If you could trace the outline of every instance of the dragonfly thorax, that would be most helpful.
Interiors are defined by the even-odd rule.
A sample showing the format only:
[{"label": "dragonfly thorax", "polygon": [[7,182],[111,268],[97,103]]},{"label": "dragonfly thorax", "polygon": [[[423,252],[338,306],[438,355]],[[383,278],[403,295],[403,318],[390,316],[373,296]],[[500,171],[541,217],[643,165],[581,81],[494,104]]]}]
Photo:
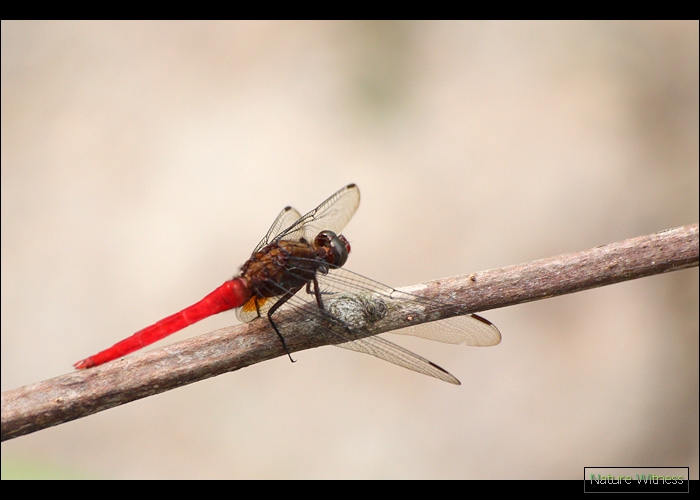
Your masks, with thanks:
[{"label": "dragonfly thorax", "polygon": [[314,279],[317,273],[326,274],[330,268],[341,267],[347,260],[350,249],[349,243],[342,235],[338,236],[333,231],[323,231],[317,235],[312,245],[303,238],[299,241],[291,240],[281,240],[267,245],[254,254],[243,266],[239,277],[245,281],[254,296],[262,297],[274,297],[299,288]]}]

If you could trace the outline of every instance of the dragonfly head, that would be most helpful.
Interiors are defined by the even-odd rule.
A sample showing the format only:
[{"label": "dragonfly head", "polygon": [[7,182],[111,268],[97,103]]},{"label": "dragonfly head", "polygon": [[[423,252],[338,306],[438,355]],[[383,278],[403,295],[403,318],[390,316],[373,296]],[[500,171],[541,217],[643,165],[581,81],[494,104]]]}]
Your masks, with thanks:
[{"label": "dragonfly head", "polygon": [[333,231],[325,230],[318,234],[315,240],[314,245],[317,249],[322,248],[326,249],[328,253],[326,260],[331,264],[338,267],[342,267],[347,260],[351,248],[349,243],[343,235],[336,235]]}]

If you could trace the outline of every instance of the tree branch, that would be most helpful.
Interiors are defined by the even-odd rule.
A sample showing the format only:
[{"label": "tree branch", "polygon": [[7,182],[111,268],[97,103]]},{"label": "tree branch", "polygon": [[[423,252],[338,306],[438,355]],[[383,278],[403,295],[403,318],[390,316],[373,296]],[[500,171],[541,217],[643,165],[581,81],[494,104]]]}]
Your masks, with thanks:
[{"label": "tree branch", "polygon": [[[87,370],[75,371],[55,378],[2,393],[1,440],[6,440],[79,418],[123,404],[286,354],[277,336],[265,321],[254,321],[248,324],[225,328],[153,351],[134,355]],[[421,286],[401,289],[423,297],[443,300],[450,297],[451,313],[466,314],[557,296],[657,274],[699,266],[698,223],[587,250],[489,271],[439,280]],[[285,339],[290,351],[299,351],[332,343],[317,322],[297,322],[285,331]],[[406,319],[415,319],[399,309],[399,313],[370,326],[367,333],[372,335],[406,326]],[[284,321],[284,314],[279,314],[279,322]]]}]

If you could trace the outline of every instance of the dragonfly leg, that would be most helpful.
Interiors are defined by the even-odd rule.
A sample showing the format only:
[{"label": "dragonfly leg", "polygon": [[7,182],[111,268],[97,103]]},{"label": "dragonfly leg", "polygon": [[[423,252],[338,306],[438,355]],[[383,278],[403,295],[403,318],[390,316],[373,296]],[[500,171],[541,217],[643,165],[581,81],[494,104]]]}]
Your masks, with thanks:
[{"label": "dragonfly leg", "polygon": [[[307,294],[313,294],[316,299],[318,307],[322,310],[325,310],[322,299],[321,294],[316,276],[314,276],[311,281],[307,282],[306,286],[306,290]],[[311,285],[312,281],[314,286],[313,290],[311,289]]]},{"label": "dragonfly leg", "polygon": [[279,300],[270,308],[267,314],[268,320],[280,339],[285,350],[286,351],[291,362],[295,362],[291,355],[284,338],[279,331],[275,323],[272,318],[272,316],[276,310],[280,307],[298,292],[301,287],[295,288],[297,289],[290,290],[283,294]]}]

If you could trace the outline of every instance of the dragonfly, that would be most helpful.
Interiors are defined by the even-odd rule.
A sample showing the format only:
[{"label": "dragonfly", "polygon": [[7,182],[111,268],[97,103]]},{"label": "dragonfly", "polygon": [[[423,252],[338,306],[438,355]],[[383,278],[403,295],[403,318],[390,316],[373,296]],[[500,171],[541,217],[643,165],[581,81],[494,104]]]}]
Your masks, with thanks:
[{"label": "dragonfly", "polygon": [[[350,243],[341,233],[360,205],[360,193],[357,184],[348,184],[304,216],[289,205],[282,210],[237,275],[194,304],[139,331],[109,348],[74,364],[75,369],[87,369],[122,357],[151,344],[205,318],[235,308],[239,320],[247,322],[266,317],[292,361],[284,336],[284,323],[275,321],[274,316],[278,310],[288,311],[286,318],[302,320],[317,319],[335,346],[372,355],[399,366],[454,384],[460,384],[459,380],[438,365],[402,347],[376,335],[366,335],[367,328],[390,314],[399,302],[408,303],[419,310],[425,307],[448,311],[454,306],[390,287],[343,268],[351,249]],[[498,344],[501,340],[501,332],[490,322],[474,313],[422,324],[415,324],[391,332],[411,335],[447,343],[484,347]]]}]

